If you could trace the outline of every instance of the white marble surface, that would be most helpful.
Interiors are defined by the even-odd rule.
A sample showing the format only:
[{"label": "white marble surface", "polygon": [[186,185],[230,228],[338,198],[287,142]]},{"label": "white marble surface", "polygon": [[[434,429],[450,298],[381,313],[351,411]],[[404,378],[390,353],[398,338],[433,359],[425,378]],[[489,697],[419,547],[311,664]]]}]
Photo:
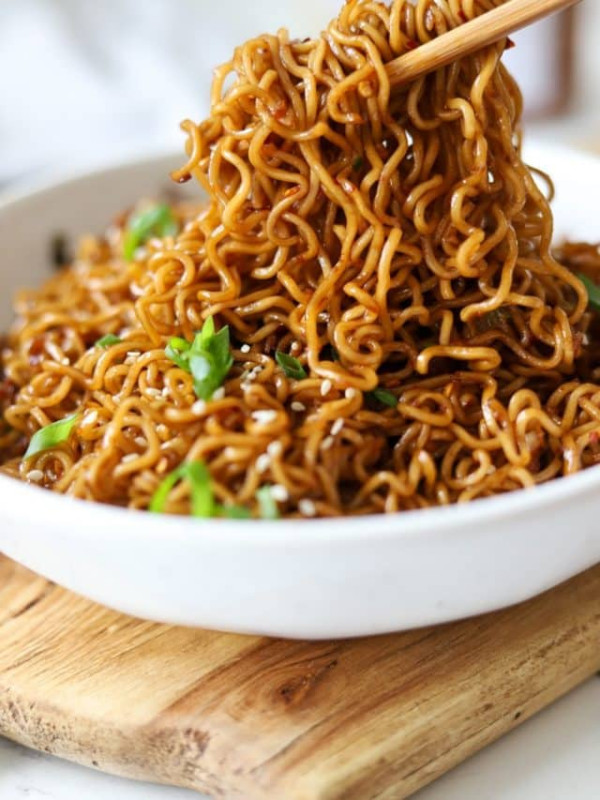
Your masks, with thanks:
[{"label": "white marble surface", "polygon": [[[600,794],[600,677],[596,677],[493,745],[487,748],[417,795],[419,800],[597,800]],[[63,762],[51,757],[32,752],[0,739],[0,800],[195,800],[202,800],[198,794],[183,790],[125,781]]]}]

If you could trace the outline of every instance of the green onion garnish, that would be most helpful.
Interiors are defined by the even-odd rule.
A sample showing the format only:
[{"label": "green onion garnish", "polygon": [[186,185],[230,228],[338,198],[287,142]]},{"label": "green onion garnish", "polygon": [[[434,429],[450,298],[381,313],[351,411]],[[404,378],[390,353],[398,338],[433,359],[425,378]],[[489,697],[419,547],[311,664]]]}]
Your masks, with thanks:
[{"label": "green onion garnish", "polygon": [[228,506],[220,506],[220,512],[221,516],[232,519],[248,519],[252,517],[251,511],[247,507],[240,505],[232,505]]},{"label": "green onion garnish", "polygon": [[259,504],[260,516],[264,519],[274,520],[279,518],[279,510],[272,493],[272,487],[269,485],[264,485],[257,490],[256,495]]},{"label": "green onion garnish", "polygon": [[205,464],[199,461],[183,463],[163,480],[151,500],[149,510],[155,513],[163,513],[169,494],[179,481],[186,480],[190,486],[192,513],[193,517],[206,518],[214,516],[216,511],[216,506],[210,480],[210,474]]},{"label": "green onion garnish", "polygon": [[52,449],[68,440],[78,420],[79,414],[74,414],[63,419],[50,424],[39,430],[32,437],[26,452],[23,458],[27,460],[39,453],[47,450]]},{"label": "green onion garnish", "polygon": [[222,506],[216,502],[212,488],[209,470],[202,461],[184,462],[163,480],[150,501],[149,510],[155,513],[163,513],[170,493],[180,481],[185,480],[189,483],[191,496],[191,515],[197,518],[223,517],[233,519],[248,519],[252,517],[250,509],[241,505],[230,505]]},{"label": "green onion garnish", "polygon": [[101,348],[106,349],[114,345],[118,344],[122,341],[120,337],[114,334],[107,334],[98,340],[95,344],[95,346]]},{"label": "green onion garnish", "polygon": [[178,366],[188,372],[190,372],[189,363],[189,352],[191,348],[191,344],[186,340],[179,337],[172,337],[165,349],[166,356]]},{"label": "green onion garnish", "polygon": [[194,390],[199,399],[210,400],[215,392],[223,383],[233,364],[233,359],[230,350],[229,327],[225,326],[215,333],[214,318],[209,317],[191,344],[184,339],[174,336],[169,342],[165,350],[167,357],[181,368],[192,375],[194,379]]},{"label": "green onion garnish", "polygon": [[298,380],[301,380],[307,378],[307,373],[299,360],[292,356],[281,351],[276,351],[275,358],[278,364],[283,370],[287,377]]},{"label": "green onion garnish", "polygon": [[398,403],[397,397],[391,392],[384,389],[379,388],[367,393],[368,397],[378,401],[378,402],[389,407],[396,407]]},{"label": "green onion garnish", "polygon": [[600,287],[587,276],[581,273],[576,273],[577,276],[584,285],[587,291],[589,306],[596,311],[600,311]]},{"label": "green onion garnish", "polygon": [[162,238],[174,235],[178,232],[178,225],[169,206],[165,204],[156,204],[136,213],[129,218],[123,244],[123,255],[128,262],[133,260],[137,249],[153,236]]}]

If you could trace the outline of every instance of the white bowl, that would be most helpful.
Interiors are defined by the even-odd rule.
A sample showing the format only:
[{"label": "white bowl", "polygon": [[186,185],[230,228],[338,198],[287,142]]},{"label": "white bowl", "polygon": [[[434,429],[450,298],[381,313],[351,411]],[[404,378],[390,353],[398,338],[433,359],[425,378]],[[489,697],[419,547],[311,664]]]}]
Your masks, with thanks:
[{"label": "white bowl", "polygon": [[[459,506],[381,516],[329,520],[231,521],[158,516],[73,500],[0,476],[0,548],[8,555],[66,587],[121,611],[155,620],[227,630],[294,637],[323,638],[373,634],[441,622],[493,610],[531,597],[600,561],[600,467],[539,487]],[[48,271],[47,242],[57,230],[72,235],[103,228],[115,212],[168,184],[167,173],[181,159],[160,157],[83,176],[0,202],[1,283],[0,329],[10,321],[10,297],[18,286],[37,284]],[[600,159],[562,149],[538,146],[528,149],[529,160],[554,175],[557,187],[556,213],[559,234],[593,239],[600,234],[596,197],[600,180]]]}]

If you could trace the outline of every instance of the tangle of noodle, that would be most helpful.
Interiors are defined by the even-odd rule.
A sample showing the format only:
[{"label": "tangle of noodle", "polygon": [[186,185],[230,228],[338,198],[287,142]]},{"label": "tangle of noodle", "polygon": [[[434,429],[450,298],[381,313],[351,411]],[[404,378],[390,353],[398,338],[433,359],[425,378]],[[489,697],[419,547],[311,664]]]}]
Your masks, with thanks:
[{"label": "tangle of noodle", "polygon": [[[198,125],[186,120],[188,162],[174,177],[181,182],[194,175],[209,196],[204,207],[174,206],[182,230],[177,236],[149,241],[130,264],[122,258],[123,220],[103,238],[83,240],[75,262],[36,291],[21,292],[15,303],[17,320],[4,345],[0,404],[5,418],[0,443],[4,472],[80,498],[145,509],[165,476],[184,461],[204,460],[218,501],[255,507],[258,487],[279,484],[280,513],[291,516],[390,512],[469,500],[531,486],[593,465],[599,458],[600,396],[597,345],[586,290],[570,267],[598,278],[600,265],[597,247],[567,244],[557,260],[551,252],[552,216],[546,199],[520,155],[521,95],[500,60],[506,41],[403,87],[390,88],[385,63],[497,4],[491,0],[393,0],[390,6],[368,0],[351,0],[317,40],[290,40],[286,31],[248,41],[215,74],[209,118]],[[165,357],[165,346],[173,335],[191,340],[209,316],[230,328],[235,363],[224,384],[224,396],[197,403],[192,376]],[[23,461],[23,451],[36,430],[75,411],[81,413],[70,441]],[[273,358],[277,349],[293,355],[305,365],[307,378],[290,380]],[[184,480],[169,493],[168,512],[190,513],[190,488]],[[398,406],[387,407],[368,394],[378,387],[395,393]],[[107,332],[123,340],[105,349],[93,345]]]}]

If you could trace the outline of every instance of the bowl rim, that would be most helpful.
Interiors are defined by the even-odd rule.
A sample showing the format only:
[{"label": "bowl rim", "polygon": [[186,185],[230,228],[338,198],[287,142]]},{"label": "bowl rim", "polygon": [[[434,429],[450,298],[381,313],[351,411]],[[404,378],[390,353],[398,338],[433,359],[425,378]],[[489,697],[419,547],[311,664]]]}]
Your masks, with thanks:
[{"label": "bowl rim", "polygon": [[0,188],[0,213],[4,213],[8,207],[32,200],[43,194],[64,188],[70,185],[131,169],[136,169],[171,161],[176,165],[178,160],[182,165],[186,161],[185,153],[169,148],[161,148],[133,157],[122,156],[115,158],[107,157],[96,162],[91,166],[78,165],[70,169],[60,167],[55,170],[49,169],[36,176],[26,176],[14,182]]},{"label": "bowl rim", "polygon": [[[558,478],[545,484],[458,504],[390,513],[322,518],[282,518],[275,520],[254,519],[198,518],[165,514],[154,514],[145,510],[124,508],[59,494],[5,475],[0,475],[0,494],[10,498],[12,507],[20,507],[19,513],[0,511],[0,516],[32,521],[47,518],[62,517],[66,525],[74,517],[94,515],[94,528],[101,526],[111,530],[128,521],[128,535],[157,538],[187,539],[192,531],[199,533],[221,546],[255,543],[286,548],[317,541],[326,544],[366,540],[430,538],[452,531],[459,533],[461,529],[476,523],[485,531],[485,523],[523,516],[542,507],[546,509],[570,501],[574,502],[593,491],[600,491],[600,464],[579,473]],[[80,535],[87,535],[84,527]],[[282,537],[282,524],[286,535]]]},{"label": "bowl rim", "polygon": [[[221,518],[202,519],[168,514],[161,515],[142,510],[125,508],[94,502],[52,492],[0,473],[0,495],[10,499],[11,511],[0,511],[0,517],[31,520],[62,515],[66,524],[75,516],[94,514],[94,529],[99,524],[114,528],[125,521],[137,523],[128,526],[128,534],[145,538],[167,536],[182,541],[188,540],[190,532],[199,533],[220,545],[261,545],[287,547],[318,542],[329,544],[367,539],[432,538],[442,532],[457,531],[470,524],[479,523],[484,529],[486,522],[532,513],[538,507],[559,505],[567,501],[575,501],[595,490],[600,492],[600,464],[575,474],[560,477],[546,483],[490,497],[479,498],[463,503],[390,513],[323,518],[296,518],[236,520]],[[179,154],[171,150],[162,150],[134,158],[124,158],[95,166],[91,169],[78,169],[29,182],[21,181],[13,188],[0,191],[0,215],[13,207],[77,183],[92,181],[98,177],[176,160]],[[562,158],[566,155],[584,164],[600,168],[600,156],[567,146],[535,140],[524,149]],[[80,533],[85,537],[87,530],[84,525]],[[287,529],[282,537],[282,524]]]}]

